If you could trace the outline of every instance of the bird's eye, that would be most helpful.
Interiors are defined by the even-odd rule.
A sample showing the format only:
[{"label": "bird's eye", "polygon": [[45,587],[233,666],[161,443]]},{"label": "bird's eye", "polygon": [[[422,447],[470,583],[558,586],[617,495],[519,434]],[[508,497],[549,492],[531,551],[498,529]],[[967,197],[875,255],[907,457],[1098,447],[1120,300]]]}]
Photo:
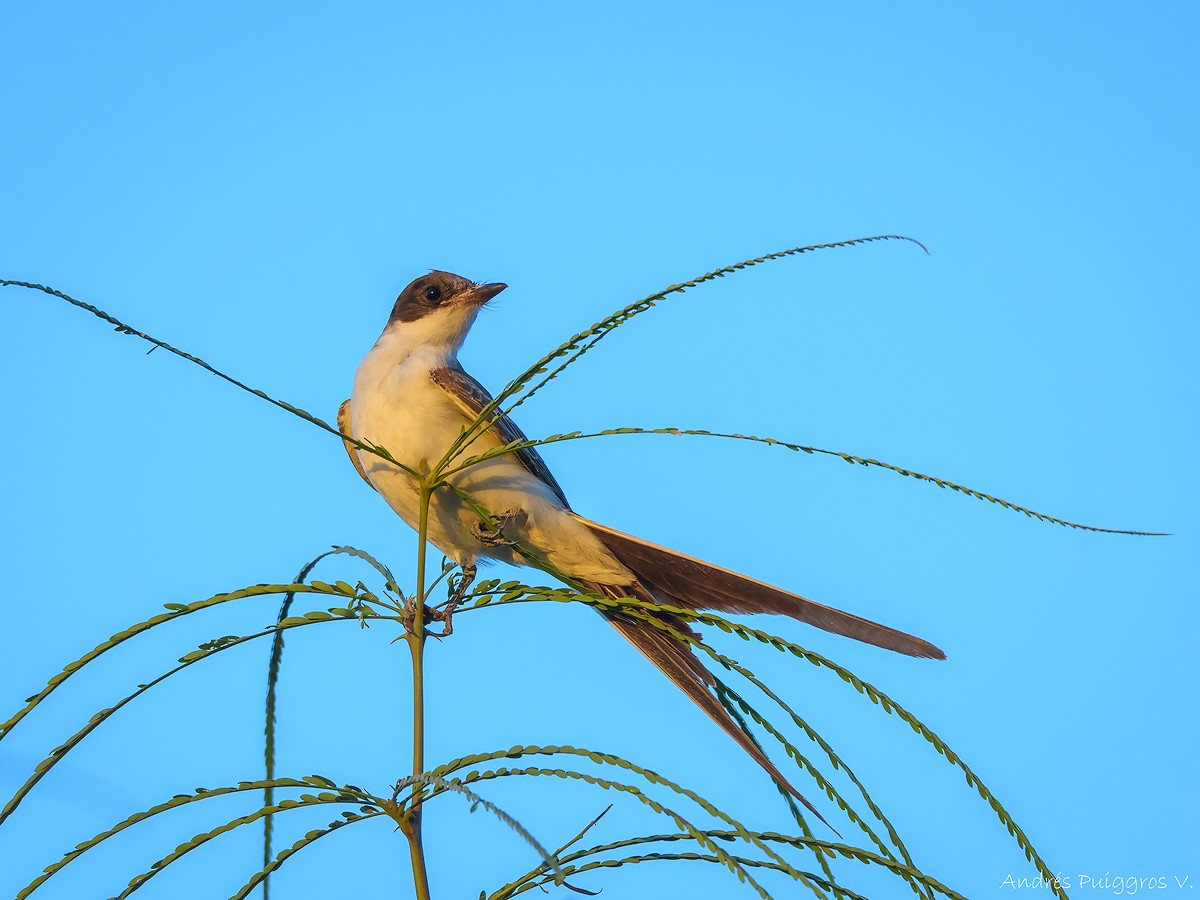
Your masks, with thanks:
[{"label": "bird's eye", "polygon": [[439,301],[442,295],[441,287],[435,286],[430,286],[425,289],[424,294],[425,298],[429,301],[435,303]]}]

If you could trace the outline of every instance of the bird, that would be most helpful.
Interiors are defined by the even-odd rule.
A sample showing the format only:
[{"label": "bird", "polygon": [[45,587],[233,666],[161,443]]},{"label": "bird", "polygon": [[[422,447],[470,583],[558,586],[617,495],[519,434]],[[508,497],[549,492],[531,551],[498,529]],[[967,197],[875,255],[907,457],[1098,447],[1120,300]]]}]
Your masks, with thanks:
[{"label": "bird", "polygon": [[[491,561],[542,568],[580,590],[606,599],[632,598],[650,605],[743,614],[764,613],[785,615],[818,628],[910,656],[944,660],[944,652],[927,641],[594,522],[574,511],[558,481],[533,446],[477,462],[448,476],[453,488],[433,491],[427,512],[427,540],[462,570],[456,595],[460,597],[475,577],[478,564]],[[360,476],[415,530],[419,527],[420,499],[417,476],[442,459],[464,429],[492,403],[492,395],[459,364],[458,354],[481,309],[508,286],[502,282],[478,283],[445,271],[434,270],[413,280],[398,295],[382,333],[356,370],[351,397],[339,406],[337,421],[350,459]],[[756,761],[783,788],[820,816],[728,712],[714,693],[715,680],[686,639],[700,636],[680,614],[654,612],[664,629],[610,607],[598,607],[604,618]],[[494,448],[528,440],[511,418],[497,409],[490,412],[486,429],[453,459],[457,465]],[[480,507],[492,515],[489,522],[481,518]]]}]

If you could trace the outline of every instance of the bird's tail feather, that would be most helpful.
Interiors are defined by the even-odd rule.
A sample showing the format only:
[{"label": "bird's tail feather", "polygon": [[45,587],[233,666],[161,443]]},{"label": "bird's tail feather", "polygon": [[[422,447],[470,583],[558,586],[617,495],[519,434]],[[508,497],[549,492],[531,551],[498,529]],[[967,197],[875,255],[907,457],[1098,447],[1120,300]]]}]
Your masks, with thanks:
[{"label": "bird's tail feather", "polygon": [[[694,654],[691,647],[650,624],[632,619],[615,612],[602,611],[614,628],[645,656],[748,753],[778,784],[796,798],[825,824],[829,824],[804,796],[797,791],[751,738],[733,719],[710,690],[714,680],[712,675]],[[617,599],[629,596],[654,602],[654,598],[644,586],[639,584],[622,587],[592,583],[585,586],[602,596]],[[688,624],[677,618],[663,615],[663,619],[673,629],[689,636],[698,637]]]},{"label": "bird's tail feather", "polygon": [[765,583],[576,516],[616,557],[656,594],[680,607],[695,610],[708,609],[731,613],[765,613],[785,615],[828,631],[911,656],[944,659],[944,651],[921,638],[816,602]]}]

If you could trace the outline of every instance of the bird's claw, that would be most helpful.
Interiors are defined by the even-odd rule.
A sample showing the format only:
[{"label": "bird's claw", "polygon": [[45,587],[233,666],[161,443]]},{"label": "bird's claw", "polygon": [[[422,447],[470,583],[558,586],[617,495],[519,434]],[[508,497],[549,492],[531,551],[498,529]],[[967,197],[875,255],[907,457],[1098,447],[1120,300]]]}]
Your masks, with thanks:
[{"label": "bird's claw", "polygon": [[[455,609],[466,595],[476,576],[477,569],[474,564],[462,565],[462,572],[454,591],[444,608],[440,609],[423,606],[423,622],[427,623],[435,621],[443,623],[443,629],[439,632],[432,631],[425,627],[425,633],[440,640],[453,634],[452,618]],[[404,615],[403,622],[407,631],[414,631],[415,613],[411,605]]]},{"label": "bird's claw", "polygon": [[[439,610],[423,604],[422,609],[423,632],[427,635],[440,639],[452,633],[450,621],[453,611],[449,606],[444,610]],[[415,634],[416,630],[415,622],[416,620],[415,607],[410,604],[403,613],[401,619],[402,625],[407,633]],[[442,632],[429,631],[428,623],[435,621],[446,623]]]},{"label": "bird's claw", "polygon": [[484,545],[492,547],[513,545],[517,541],[504,537],[503,532],[504,527],[524,513],[518,509],[511,509],[490,517],[490,522],[486,524],[478,521],[472,523],[470,529],[473,535]]}]

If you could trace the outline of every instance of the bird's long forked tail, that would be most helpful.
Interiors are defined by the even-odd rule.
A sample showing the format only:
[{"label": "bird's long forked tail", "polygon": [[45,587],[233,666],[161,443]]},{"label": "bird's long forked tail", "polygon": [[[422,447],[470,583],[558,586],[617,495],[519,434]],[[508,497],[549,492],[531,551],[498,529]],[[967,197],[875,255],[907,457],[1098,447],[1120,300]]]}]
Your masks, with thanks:
[{"label": "bird's long forked tail", "polygon": [[[610,624],[678,687],[760,765],[776,782],[836,833],[817,809],[795,788],[744,730],[737,724],[710,689],[715,679],[692,651],[691,646],[649,623],[626,617],[618,613],[601,610]],[[632,597],[653,602],[654,598],[643,585],[637,584],[624,588],[610,585],[586,584],[588,588],[601,596],[613,599]],[[677,617],[662,615],[664,624],[685,635],[698,637],[688,624]]]},{"label": "bird's long forked tail", "polygon": [[910,656],[945,660],[945,653],[934,645],[918,637],[816,602],[765,583],[576,516],[602,543],[656,595],[678,607],[694,610],[711,610],[739,614],[774,614],[785,615],[824,630]]}]

